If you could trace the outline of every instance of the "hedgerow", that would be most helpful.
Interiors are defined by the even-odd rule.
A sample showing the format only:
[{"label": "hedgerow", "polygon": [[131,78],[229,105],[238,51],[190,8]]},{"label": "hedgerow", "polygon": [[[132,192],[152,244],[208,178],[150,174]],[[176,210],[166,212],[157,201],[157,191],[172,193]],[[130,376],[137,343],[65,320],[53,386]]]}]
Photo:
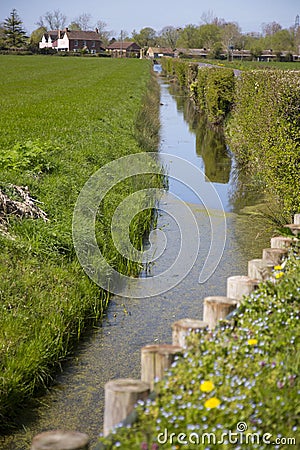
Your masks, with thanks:
[{"label": "hedgerow", "polygon": [[235,107],[227,127],[227,140],[240,166],[248,173],[254,175],[264,183],[265,191],[271,193],[283,207],[283,213],[289,221],[292,214],[298,212],[300,205],[300,194],[299,190],[300,182],[300,71],[267,71],[257,70],[259,71],[244,72],[237,83],[235,98]]},{"label": "hedgerow", "polygon": [[233,70],[229,69],[222,69],[211,67],[199,67],[198,64],[185,61],[168,58],[162,58],[162,65],[164,73],[170,76],[175,76],[180,86],[185,87],[188,91],[196,106],[207,115],[208,121],[213,125],[221,124],[230,110],[233,103],[234,97],[235,80]]},{"label": "hedgerow", "polygon": [[209,68],[203,67],[198,70],[198,73],[195,90],[196,103],[199,107],[207,116],[209,122],[213,124],[218,124],[223,123],[225,117],[229,112],[232,106],[234,99],[234,91],[235,83],[234,72],[230,69],[225,69]]}]

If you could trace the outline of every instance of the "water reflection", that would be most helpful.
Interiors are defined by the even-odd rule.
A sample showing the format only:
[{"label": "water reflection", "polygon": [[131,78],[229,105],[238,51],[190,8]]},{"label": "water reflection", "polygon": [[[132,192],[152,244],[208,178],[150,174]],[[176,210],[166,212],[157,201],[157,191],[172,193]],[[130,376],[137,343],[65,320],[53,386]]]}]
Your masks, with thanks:
[{"label": "water reflection", "polygon": [[[198,112],[184,91],[172,83],[167,89],[176,103],[178,114],[182,115],[186,123],[190,134],[195,136],[195,155],[190,150],[188,159],[199,166],[200,164],[207,180],[213,183],[222,201],[225,211],[235,213],[236,220],[234,233],[241,250],[248,259],[260,257],[259,249],[268,246],[269,237],[274,229],[274,218],[280,215],[271,201],[264,198],[262,193],[263,189],[258,180],[250,179],[242,170],[237,168],[233,156],[225,142],[223,129],[210,126],[204,115]],[[177,122],[177,129],[173,128],[172,132],[175,137],[182,134]],[[184,158],[184,148],[182,143],[183,150],[180,155]]]},{"label": "water reflection", "polygon": [[205,175],[208,181],[215,183],[228,184],[230,180],[230,176],[232,164],[231,156],[225,142],[224,132],[222,128],[213,127],[208,124],[205,116],[197,111],[194,106],[185,93],[181,89],[174,85],[171,85],[169,89],[170,92],[175,99],[178,110],[182,112],[184,119],[189,126],[189,130],[196,135],[196,154],[202,158],[204,167]]},{"label": "water reflection", "polygon": [[212,129],[207,123],[206,118],[201,114],[198,119],[198,125],[196,131],[196,151],[198,155],[202,157],[205,167],[205,174],[209,181],[217,183],[225,184],[229,183],[232,164],[230,154],[225,143],[225,139],[223,131],[219,129]]}]

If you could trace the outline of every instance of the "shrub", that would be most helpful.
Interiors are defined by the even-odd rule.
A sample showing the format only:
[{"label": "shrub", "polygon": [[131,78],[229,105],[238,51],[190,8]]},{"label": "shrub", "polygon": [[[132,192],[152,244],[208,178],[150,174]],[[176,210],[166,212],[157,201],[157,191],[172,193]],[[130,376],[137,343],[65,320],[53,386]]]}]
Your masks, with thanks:
[{"label": "shrub", "polygon": [[223,122],[225,117],[230,110],[233,103],[235,83],[234,72],[230,69],[222,69],[207,67],[199,68],[197,79],[197,106],[206,113],[208,117],[208,121],[213,124],[219,124]]},{"label": "shrub", "polygon": [[32,141],[31,139],[22,143],[18,142],[9,150],[1,154],[0,169],[10,169],[20,171],[29,170],[34,173],[37,173],[49,171],[54,168],[54,163],[50,162],[49,156],[60,148],[53,146],[51,142],[45,142],[43,143],[39,140]]},{"label": "shrub", "polygon": [[292,214],[297,213],[300,207],[299,185],[300,181],[300,72],[275,70],[271,71],[260,70],[256,71],[243,72],[237,85],[235,107],[227,128],[227,136],[231,148],[235,154],[238,162],[247,172],[263,180],[265,191],[270,193],[282,206],[286,220],[290,220]]},{"label": "shrub", "polygon": [[222,123],[230,110],[233,103],[235,84],[235,79],[233,69],[222,69],[211,67],[201,67],[197,64],[186,61],[167,58],[162,58],[162,65],[164,73],[168,75],[175,76],[180,86],[188,89],[191,97],[196,105],[200,109],[206,113],[209,122],[216,125]]}]

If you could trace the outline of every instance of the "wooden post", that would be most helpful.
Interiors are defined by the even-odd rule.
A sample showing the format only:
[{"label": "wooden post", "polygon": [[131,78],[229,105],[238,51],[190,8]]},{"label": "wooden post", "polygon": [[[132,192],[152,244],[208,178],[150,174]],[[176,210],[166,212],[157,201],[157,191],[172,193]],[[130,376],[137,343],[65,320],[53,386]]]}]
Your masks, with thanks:
[{"label": "wooden post", "polygon": [[271,238],[271,248],[279,248],[283,249],[288,248],[292,245],[293,241],[293,239],[288,237],[280,236],[276,237]]},{"label": "wooden post", "polygon": [[253,290],[257,288],[259,280],[250,278],[249,276],[234,276],[227,278],[227,297],[232,298],[238,300],[238,304],[242,299],[244,295],[249,295]]},{"label": "wooden post", "polygon": [[89,438],[86,434],[77,432],[69,431],[55,430],[41,433],[35,436],[32,441],[31,450],[88,450],[89,446]]},{"label": "wooden post", "polygon": [[105,399],[104,422],[104,436],[106,436],[112,431],[113,427],[120,423],[123,420],[133,411],[134,407],[138,400],[146,400],[150,392],[150,388],[149,384],[139,380],[129,379],[114,379],[105,384]]},{"label": "wooden post", "polygon": [[163,344],[158,344],[156,345],[147,345],[141,349],[141,380],[150,384],[150,389],[153,390],[154,384],[154,379],[161,379],[164,375],[165,370],[169,368],[173,362],[176,355],[181,354],[183,349],[179,345]]},{"label": "wooden post", "polygon": [[248,261],[248,274],[249,278],[254,279],[256,279],[260,281],[265,281],[270,277],[272,270],[273,266],[272,265],[268,265],[263,259],[255,259]]},{"label": "wooden post", "polygon": [[280,265],[284,257],[288,255],[288,249],[284,248],[265,248],[267,249],[263,249],[263,254],[262,258],[266,263],[266,264],[274,266],[279,265]]},{"label": "wooden post", "polygon": [[285,227],[290,229],[295,236],[299,236],[297,235],[300,234],[300,224],[287,224],[289,225],[285,225]]},{"label": "wooden post", "polygon": [[300,214],[296,214],[294,215],[294,219],[293,221],[295,225],[300,225]]},{"label": "wooden post", "polygon": [[173,345],[178,345],[185,348],[185,344],[186,338],[190,333],[191,332],[195,332],[208,327],[208,324],[203,321],[186,318],[178,321],[172,324],[172,337]]},{"label": "wooden post", "polygon": [[208,325],[209,329],[214,329],[219,321],[220,319],[225,319],[228,314],[234,310],[237,306],[237,301],[238,300],[222,296],[213,296],[211,297],[206,297],[204,300],[204,312],[203,319]]}]

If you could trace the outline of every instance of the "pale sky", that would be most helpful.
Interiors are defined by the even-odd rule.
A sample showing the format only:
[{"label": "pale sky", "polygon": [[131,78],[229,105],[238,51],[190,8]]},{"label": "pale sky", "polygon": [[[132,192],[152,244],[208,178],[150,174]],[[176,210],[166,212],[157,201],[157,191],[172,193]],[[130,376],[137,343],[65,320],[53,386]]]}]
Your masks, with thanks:
[{"label": "pale sky", "polygon": [[201,0],[154,0],[150,1],[132,0],[81,0],[52,0],[48,2],[43,2],[39,0],[0,0],[0,21],[4,20],[13,8],[17,9],[19,15],[23,21],[27,33],[31,33],[37,27],[35,23],[46,11],[58,9],[66,15],[68,24],[77,16],[83,13],[89,13],[92,17],[92,25],[100,19],[107,23],[107,29],[114,31],[116,36],[120,34],[120,30],[126,30],[130,35],[133,29],[138,31],[144,27],[149,26],[159,31],[165,26],[170,25],[182,27],[188,24],[200,25],[202,13],[213,11],[214,15],[227,21],[237,21],[244,33],[252,31],[261,32],[261,24],[275,21],[281,24],[284,29],[294,25],[296,16],[300,11],[300,0],[250,0],[246,2],[241,0],[211,0],[207,1]]}]

